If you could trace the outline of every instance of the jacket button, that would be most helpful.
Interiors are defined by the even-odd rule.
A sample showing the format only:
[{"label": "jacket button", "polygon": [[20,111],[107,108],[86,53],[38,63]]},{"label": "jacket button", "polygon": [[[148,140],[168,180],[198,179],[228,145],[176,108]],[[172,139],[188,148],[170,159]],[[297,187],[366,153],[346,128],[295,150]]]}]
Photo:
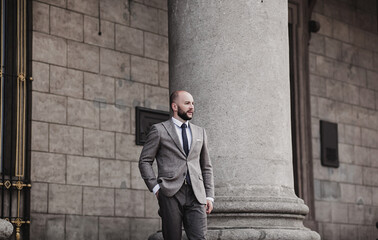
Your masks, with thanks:
[{"label": "jacket button", "polygon": [[184,176],[187,174],[184,172],[183,175]]}]

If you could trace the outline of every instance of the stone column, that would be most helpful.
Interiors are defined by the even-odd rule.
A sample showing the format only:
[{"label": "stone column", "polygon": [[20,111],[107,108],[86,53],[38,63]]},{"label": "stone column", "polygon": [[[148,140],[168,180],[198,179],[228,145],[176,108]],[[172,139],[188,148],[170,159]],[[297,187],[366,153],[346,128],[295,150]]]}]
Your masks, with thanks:
[{"label": "stone column", "polygon": [[186,90],[192,93],[196,102],[193,122],[205,128],[209,138],[209,147],[214,169],[216,201],[214,213],[209,216],[209,239],[320,239],[319,235],[303,226],[303,220],[309,208],[294,194],[291,137],[289,64],[288,31],[288,1],[256,0],[169,0],[169,28],[170,90]]}]

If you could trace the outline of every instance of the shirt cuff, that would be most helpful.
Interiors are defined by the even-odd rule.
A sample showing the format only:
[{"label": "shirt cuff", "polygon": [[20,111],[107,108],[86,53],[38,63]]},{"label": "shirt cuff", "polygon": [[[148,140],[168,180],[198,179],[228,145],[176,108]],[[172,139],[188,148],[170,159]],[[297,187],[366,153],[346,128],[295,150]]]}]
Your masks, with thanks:
[{"label": "shirt cuff", "polygon": [[156,192],[159,191],[160,187],[158,183],[153,189],[153,192],[156,196]]},{"label": "shirt cuff", "polygon": [[214,204],[214,198],[208,197],[205,199],[212,201]]}]

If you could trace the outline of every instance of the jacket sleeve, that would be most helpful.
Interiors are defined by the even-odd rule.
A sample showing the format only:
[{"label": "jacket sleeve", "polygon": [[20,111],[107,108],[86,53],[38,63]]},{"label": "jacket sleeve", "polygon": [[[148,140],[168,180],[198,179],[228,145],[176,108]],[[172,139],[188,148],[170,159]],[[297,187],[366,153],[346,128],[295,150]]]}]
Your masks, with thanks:
[{"label": "jacket sleeve", "polygon": [[205,130],[203,130],[203,145],[201,151],[200,158],[200,162],[203,179],[205,189],[206,193],[206,197],[210,197],[214,199],[214,184],[213,171],[211,162],[208,150],[207,141],[207,136]]},{"label": "jacket sleeve", "polygon": [[153,188],[158,184],[157,179],[152,166],[159,148],[160,138],[159,132],[155,125],[153,125],[150,130],[149,134],[147,135],[147,139],[142,150],[139,161],[139,168],[141,175],[145,182],[149,190],[152,192]]}]

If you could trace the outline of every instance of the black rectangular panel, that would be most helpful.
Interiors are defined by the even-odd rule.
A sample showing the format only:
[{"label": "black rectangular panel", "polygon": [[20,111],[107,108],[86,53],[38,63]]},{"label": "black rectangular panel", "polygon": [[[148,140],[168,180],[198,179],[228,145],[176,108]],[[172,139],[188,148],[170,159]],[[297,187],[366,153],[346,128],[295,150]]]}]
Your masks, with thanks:
[{"label": "black rectangular panel", "polygon": [[320,122],[321,154],[321,162],[323,166],[338,168],[339,167],[338,148],[338,133],[337,124],[321,120]]},{"label": "black rectangular panel", "polygon": [[169,112],[162,111],[149,109],[141,107],[136,107],[136,145],[142,145],[145,143],[147,135],[152,125],[158,123],[168,120],[170,116]]}]

